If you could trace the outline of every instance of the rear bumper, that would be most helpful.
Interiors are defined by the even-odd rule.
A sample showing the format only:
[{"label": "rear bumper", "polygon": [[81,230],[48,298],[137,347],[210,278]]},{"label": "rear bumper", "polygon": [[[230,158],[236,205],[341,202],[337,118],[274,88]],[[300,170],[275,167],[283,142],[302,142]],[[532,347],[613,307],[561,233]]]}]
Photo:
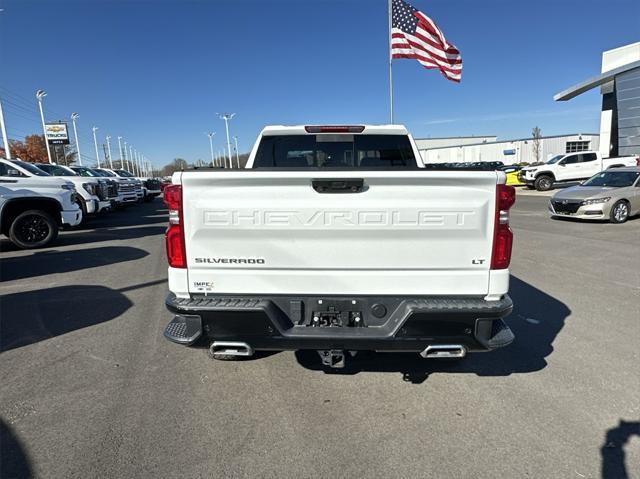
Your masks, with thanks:
[{"label": "rear bumper", "polygon": [[[467,351],[487,351],[508,345],[513,341],[514,335],[502,319],[512,312],[513,304],[508,294],[498,301],[485,301],[481,298],[414,297],[410,298],[384,297],[330,298],[304,297],[242,297],[210,295],[184,299],[169,293],[165,306],[176,315],[165,330],[165,336],[173,342],[189,345],[201,338],[209,340],[246,342],[255,350],[268,350],[331,349],[420,352],[430,345],[457,344],[464,346]],[[315,327],[310,325],[319,311],[327,312],[335,304],[344,314],[346,309],[358,311],[365,327]]]}]

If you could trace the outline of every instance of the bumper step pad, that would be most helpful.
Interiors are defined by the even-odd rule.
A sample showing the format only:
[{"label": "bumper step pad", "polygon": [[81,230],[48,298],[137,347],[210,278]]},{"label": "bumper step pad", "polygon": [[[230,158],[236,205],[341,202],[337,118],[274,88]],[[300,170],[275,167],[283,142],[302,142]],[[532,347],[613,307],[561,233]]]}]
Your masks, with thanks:
[{"label": "bumper step pad", "polygon": [[194,343],[202,334],[202,326],[200,316],[184,315],[176,315],[165,329],[164,336],[171,341],[179,344],[190,345]]}]

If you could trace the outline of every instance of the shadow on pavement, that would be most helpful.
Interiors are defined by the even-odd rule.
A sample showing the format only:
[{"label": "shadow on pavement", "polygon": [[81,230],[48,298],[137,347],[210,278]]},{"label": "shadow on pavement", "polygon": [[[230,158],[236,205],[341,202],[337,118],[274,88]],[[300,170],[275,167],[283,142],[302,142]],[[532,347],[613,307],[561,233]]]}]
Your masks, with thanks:
[{"label": "shadow on pavement", "polygon": [[630,477],[625,463],[625,454],[624,447],[631,440],[632,436],[638,436],[640,439],[640,422],[628,422],[621,420],[618,426],[607,431],[604,443],[601,449],[602,463],[602,468],[601,470],[603,479],[627,479]]},{"label": "shadow on pavement", "polygon": [[4,479],[10,479],[14,478],[18,479],[26,479],[34,477],[31,467],[29,458],[23,446],[10,426],[0,418],[0,476]]},{"label": "shadow on pavement", "polygon": [[0,268],[0,281],[8,281],[46,275],[62,273],[136,260],[148,256],[148,252],[140,249],[126,246],[107,246],[63,251],[51,250],[35,250],[31,255],[3,258]]},{"label": "shadow on pavement", "polygon": [[460,361],[425,360],[415,353],[391,353],[359,352],[355,358],[348,358],[344,369],[324,369],[316,351],[296,351],[296,358],[303,367],[313,370],[323,371],[328,374],[349,375],[365,372],[390,372],[401,373],[405,381],[417,384],[424,382],[433,373],[440,372],[476,374],[480,376],[505,376],[516,373],[527,373],[542,370],[547,364],[546,358],[553,352],[553,342],[564,325],[565,320],[571,311],[564,303],[521,280],[511,276],[510,294],[514,302],[514,312],[505,320],[516,336],[515,341],[507,347],[486,353],[472,353]]},{"label": "shadow on pavement", "polygon": [[131,307],[132,303],[122,292],[101,286],[87,286],[73,285],[5,295],[0,303],[0,352],[20,347],[111,320],[121,315]]}]

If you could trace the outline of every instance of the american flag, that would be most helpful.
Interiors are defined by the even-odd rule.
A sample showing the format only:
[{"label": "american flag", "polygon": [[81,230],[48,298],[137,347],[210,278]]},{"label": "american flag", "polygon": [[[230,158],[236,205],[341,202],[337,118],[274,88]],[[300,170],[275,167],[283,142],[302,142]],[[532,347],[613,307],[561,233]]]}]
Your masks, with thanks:
[{"label": "american flag", "polygon": [[439,69],[446,78],[455,82],[460,82],[462,70],[462,60],[459,50],[453,45],[447,42],[442,32],[432,20],[423,13],[402,0],[392,0],[391,58],[408,58],[415,59],[428,69]]}]

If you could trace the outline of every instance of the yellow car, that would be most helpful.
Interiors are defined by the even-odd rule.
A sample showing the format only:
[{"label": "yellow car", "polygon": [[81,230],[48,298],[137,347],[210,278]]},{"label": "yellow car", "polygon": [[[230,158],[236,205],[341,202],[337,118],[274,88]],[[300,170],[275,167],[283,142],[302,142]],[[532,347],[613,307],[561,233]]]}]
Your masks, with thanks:
[{"label": "yellow car", "polygon": [[510,165],[512,166],[506,166],[500,169],[506,174],[506,184],[513,186],[521,186],[526,183],[519,181],[518,174],[521,168],[520,166]]}]

